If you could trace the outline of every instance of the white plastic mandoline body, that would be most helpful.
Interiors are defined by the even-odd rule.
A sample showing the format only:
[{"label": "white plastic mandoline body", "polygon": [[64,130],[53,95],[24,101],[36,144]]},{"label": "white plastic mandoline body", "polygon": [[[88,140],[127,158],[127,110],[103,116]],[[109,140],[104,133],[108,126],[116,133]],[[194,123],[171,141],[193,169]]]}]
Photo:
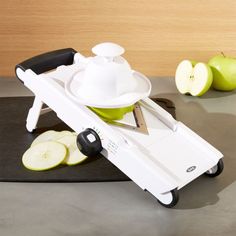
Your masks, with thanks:
[{"label": "white plastic mandoline body", "polygon": [[[35,95],[35,100],[33,105],[28,114],[26,127],[30,131],[35,130],[39,116],[47,110],[42,110],[43,103],[56,112],[57,116],[73,129],[75,132],[79,133],[87,128],[92,128],[98,133],[101,139],[103,148],[102,154],[110,161],[144,190],[147,190],[163,203],[167,203],[171,201],[172,196],[170,190],[181,188],[205,172],[214,167],[223,156],[220,152],[191,130],[182,123],[177,121],[167,112],[151,100],[148,97],[140,102],[144,117],[149,131],[149,135],[114,126],[109,125],[103,121],[95,114],[85,106],[79,104],[72,100],[66,93],[64,87],[65,81],[69,78],[79,69],[84,66],[75,60],[74,64],[67,66],[60,66],[55,70],[43,74],[37,75],[30,69],[24,71],[19,68],[16,71],[17,75],[23,82]],[[190,167],[194,171],[187,171]],[[74,58],[78,57],[77,53]]]}]

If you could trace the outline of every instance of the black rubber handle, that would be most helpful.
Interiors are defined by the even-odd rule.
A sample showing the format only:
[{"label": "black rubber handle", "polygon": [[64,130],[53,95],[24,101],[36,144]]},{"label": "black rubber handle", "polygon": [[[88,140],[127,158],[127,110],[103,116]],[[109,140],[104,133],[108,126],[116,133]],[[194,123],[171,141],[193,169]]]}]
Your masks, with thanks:
[{"label": "black rubber handle", "polygon": [[49,52],[33,57],[22,62],[17,65],[15,69],[20,68],[25,71],[25,70],[30,69],[36,73],[36,74],[40,74],[45,72],[56,68],[61,65],[71,65],[73,62],[74,55],[77,51],[72,48],[64,48],[66,49],[61,49]]}]

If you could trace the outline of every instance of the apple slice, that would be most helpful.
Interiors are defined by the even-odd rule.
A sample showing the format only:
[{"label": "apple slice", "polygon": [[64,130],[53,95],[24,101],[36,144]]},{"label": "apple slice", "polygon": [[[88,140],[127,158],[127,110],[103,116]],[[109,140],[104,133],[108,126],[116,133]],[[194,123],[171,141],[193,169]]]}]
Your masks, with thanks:
[{"label": "apple slice", "polygon": [[47,142],[42,142],[30,147],[23,155],[22,159],[23,165],[27,168],[31,170],[38,171],[48,170],[57,166],[62,163],[62,162],[66,157],[67,153],[67,149],[66,148],[63,144],[57,142],[49,141],[45,141]]},{"label": "apple slice", "polygon": [[56,135],[57,135],[57,131],[51,130],[49,130],[45,132],[36,137],[32,143],[31,146],[33,146],[37,144],[42,142],[49,141],[53,140]]},{"label": "apple slice", "polygon": [[184,60],[178,65],[175,76],[175,81],[177,88],[181,94],[190,94],[193,96],[200,96],[204,94],[204,93],[208,91],[212,83],[213,79],[212,71],[208,65],[204,63],[196,63],[196,64],[188,60]]},{"label": "apple slice", "polygon": [[77,136],[75,135],[67,135],[63,137],[62,138],[57,140],[59,142],[63,144],[67,147],[68,151],[68,153],[66,157],[63,162],[63,164],[71,165],[75,165],[80,163],[86,159],[87,159],[87,156],[83,155],[79,150],[77,146],[76,139]]},{"label": "apple slice", "polygon": [[73,132],[65,130],[63,131],[57,132],[56,136],[55,134],[54,140],[57,140],[65,136],[69,136],[67,135],[71,136],[69,135],[74,135]]},{"label": "apple slice", "polygon": [[35,139],[32,143],[31,146],[34,146],[36,144],[47,141],[52,141],[57,140],[67,135],[73,135],[73,132],[68,131],[66,130],[62,131],[58,132],[60,131],[48,130],[50,131],[47,131],[41,134],[37,137]]}]

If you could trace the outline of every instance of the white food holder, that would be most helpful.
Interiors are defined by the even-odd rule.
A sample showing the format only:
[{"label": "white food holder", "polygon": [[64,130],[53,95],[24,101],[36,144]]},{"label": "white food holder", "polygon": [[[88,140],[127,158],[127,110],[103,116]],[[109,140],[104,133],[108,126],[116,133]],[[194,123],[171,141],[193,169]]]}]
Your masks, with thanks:
[{"label": "white food holder", "polygon": [[92,50],[96,56],[90,57],[83,69],[76,72],[68,81],[66,85],[66,90],[69,96],[70,96],[79,103],[89,106],[103,108],[116,108],[129,106],[142,99],[149,96],[151,91],[151,84],[147,77],[142,74],[131,69],[130,65],[128,63],[121,55],[124,51],[122,47],[113,43],[102,43],[95,46]]}]

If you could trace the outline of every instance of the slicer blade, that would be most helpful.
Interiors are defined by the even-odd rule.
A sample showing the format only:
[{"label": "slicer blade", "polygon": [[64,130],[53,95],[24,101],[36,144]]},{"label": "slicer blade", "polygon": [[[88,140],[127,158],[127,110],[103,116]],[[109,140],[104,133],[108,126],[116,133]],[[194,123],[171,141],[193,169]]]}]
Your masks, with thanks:
[{"label": "slicer blade", "polygon": [[145,134],[149,134],[147,127],[146,122],[143,115],[139,102],[138,102],[134,104],[134,107],[133,114],[136,125],[132,125],[120,122],[121,121],[109,120],[105,120],[106,123],[117,126],[127,129],[139,132]]}]

